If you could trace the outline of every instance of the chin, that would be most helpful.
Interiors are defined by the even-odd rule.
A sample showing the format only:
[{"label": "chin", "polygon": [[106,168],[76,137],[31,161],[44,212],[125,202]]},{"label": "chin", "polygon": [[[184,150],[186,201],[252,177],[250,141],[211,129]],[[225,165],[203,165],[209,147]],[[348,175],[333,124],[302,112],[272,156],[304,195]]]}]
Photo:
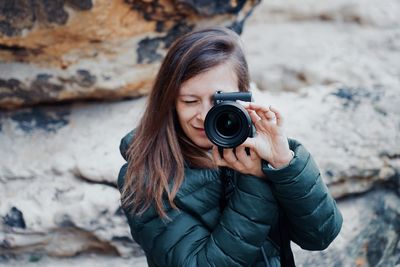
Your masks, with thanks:
[{"label": "chin", "polygon": [[208,150],[212,148],[212,143],[208,140],[201,140],[200,142],[200,140],[196,142],[193,142],[199,147],[203,149]]},{"label": "chin", "polygon": [[212,149],[212,145],[207,145],[209,146],[200,146],[200,148],[207,151],[211,149]]}]

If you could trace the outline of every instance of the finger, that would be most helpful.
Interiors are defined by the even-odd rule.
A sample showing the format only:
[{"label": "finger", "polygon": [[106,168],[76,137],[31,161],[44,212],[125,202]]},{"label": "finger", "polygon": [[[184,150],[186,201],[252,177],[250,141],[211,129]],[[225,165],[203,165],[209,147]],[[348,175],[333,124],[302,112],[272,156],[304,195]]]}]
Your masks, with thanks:
[{"label": "finger", "polygon": [[253,161],[257,159],[258,157],[259,159],[259,156],[256,152],[255,150],[250,148],[250,159]]},{"label": "finger", "polygon": [[275,112],[276,121],[278,126],[283,126],[284,122],[284,120],[280,112],[275,108],[271,106],[270,109],[274,114]]},{"label": "finger", "polygon": [[224,159],[222,159],[219,152],[217,147],[215,146],[213,146],[212,149],[212,155],[214,160],[218,167],[219,166],[227,166],[227,164]]},{"label": "finger", "polygon": [[268,120],[267,115],[268,111],[266,112],[261,111],[263,110],[255,110],[256,114],[263,120]]},{"label": "finger", "polygon": [[246,147],[242,145],[236,148],[236,156],[241,164],[242,165],[246,167],[251,166],[251,159],[249,155],[247,155],[246,148]]},{"label": "finger", "polygon": [[[275,112],[274,114],[272,111],[269,111],[266,115],[266,117],[267,119],[263,121],[267,122],[267,124],[274,123],[272,124],[276,124],[277,123],[276,118]],[[268,127],[267,125],[266,127]]]},{"label": "finger", "polygon": [[223,158],[228,164],[232,165],[237,164],[235,163],[239,160],[236,157],[235,152],[234,154],[233,149],[224,149],[223,152]]},{"label": "finger", "polygon": [[[271,121],[273,122],[276,118],[275,113],[270,110],[270,107],[263,106],[251,103],[250,105],[249,103],[249,107],[248,111],[250,112],[254,110],[261,119],[261,120],[266,121]],[[250,109],[253,108],[255,109]]]},{"label": "finger", "polygon": [[237,100],[237,104],[238,103],[244,107],[244,108],[248,108],[248,107],[251,102],[247,102],[239,100]]},{"label": "finger", "polygon": [[243,102],[247,104],[242,105],[247,109],[250,110],[260,111],[261,112],[265,112],[269,111],[269,106],[261,105],[257,104],[253,102]]},{"label": "finger", "polygon": [[259,110],[255,112],[258,113],[256,114],[260,116],[259,117],[263,120],[269,121],[274,120],[275,120],[275,117],[276,119],[275,113],[270,110],[266,111],[266,112]]},{"label": "finger", "polygon": [[244,170],[244,164],[237,158],[236,151],[237,148],[235,148],[235,153],[233,149],[224,149],[224,155],[223,153],[224,158],[228,165],[227,166],[232,168],[240,172]]},{"label": "finger", "polygon": [[[238,100],[237,102],[239,103],[248,110],[249,113],[253,111],[255,111],[259,117],[263,120],[271,120],[275,119],[275,114],[270,110],[270,106],[267,106],[256,104],[253,102],[246,102]],[[254,122],[258,121],[259,119],[256,120],[256,121],[252,121]]]},{"label": "finger", "polygon": [[250,138],[250,137],[248,138],[243,142],[241,146],[248,147],[251,149],[255,149],[255,142],[254,138]]},{"label": "finger", "polygon": [[250,113],[249,114],[251,119],[253,123],[256,127],[256,129],[259,129],[260,125],[260,123],[262,120],[260,116],[253,110],[252,110],[248,112]]},{"label": "finger", "polygon": [[244,160],[245,162],[248,157],[248,155],[247,155],[245,150],[245,146],[241,145],[242,146],[236,147],[235,151],[237,152],[235,153],[238,160],[239,161],[243,163]]},{"label": "finger", "polygon": [[249,148],[250,152],[250,159],[253,161],[260,157],[259,156],[257,153],[256,148],[256,143],[255,138],[250,138],[250,137],[246,139],[245,142],[243,142],[241,146],[243,146]]},{"label": "finger", "polygon": [[260,116],[253,110],[251,110],[248,112],[251,118],[253,123],[257,122],[257,121],[261,120]]}]

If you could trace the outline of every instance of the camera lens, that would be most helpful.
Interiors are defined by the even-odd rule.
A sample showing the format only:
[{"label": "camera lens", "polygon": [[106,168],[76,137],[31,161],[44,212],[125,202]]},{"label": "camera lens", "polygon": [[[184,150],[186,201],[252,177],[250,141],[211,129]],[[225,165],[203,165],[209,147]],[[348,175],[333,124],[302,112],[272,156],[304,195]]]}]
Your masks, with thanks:
[{"label": "camera lens", "polygon": [[252,135],[252,124],[251,119],[247,111],[239,104],[233,101],[224,101],[217,104],[210,109],[205,119],[205,132],[210,141],[219,147],[226,148],[233,148],[238,146],[244,142],[248,137]]},{"label": "camera lens", "polygon": [[235,113],[229,112],[225,112],[220,114],[219,115],[216,119],[216,129],[217,133],[224,137],[231,138],[238,134],[240,131],[241,126],[240,119]]}]

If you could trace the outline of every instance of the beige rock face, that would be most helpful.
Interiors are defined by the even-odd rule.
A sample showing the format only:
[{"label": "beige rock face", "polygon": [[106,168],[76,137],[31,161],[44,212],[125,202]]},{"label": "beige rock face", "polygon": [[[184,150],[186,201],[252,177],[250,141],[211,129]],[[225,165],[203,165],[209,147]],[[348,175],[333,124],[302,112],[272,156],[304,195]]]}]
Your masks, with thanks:
[{"label": "beige rock face", "polygon": [[209,25],[221,25],[230,26],[240,32],[246,18],[259,1],[255,0],[241,1],[200,2],[186,1],[128,1],[89,0],[79,1],[72,0],[62,1],[19,1],[5,0],[0,3],[0,108],[10,108],[41,103],[57,102],[65,100],[82,99],[110,99],[139,96],[147,93],[151,86],[151,82],[155,75],[159,62],[174,39],[194,28]]},{"label": "beige rock face", "polygon": [[[310,150],[321,170],[321,174],[335,198],[344,216],[344,224],[341,232],[327,250],[311,252],[302,250],[293,244],[297,266],[380,266],[396,266],[400,263],[399,244],[400,214],[400,65],[400,32],[397,16],[400,6],[397,0],[385,0],[378,7],[373,0],[329,1],[273,1],[262,1],[247,22],[242,35],[254,84],[253,93],[257,102],[274,106],[283,113],[287,135],[299,140]],[[119,142],[122,136],[135,127],[144,110],[146,97],[127,101],[92,103],[67,103],[55,106],[38,106],[0,113],[0,266],[146,266],[142,251],[130,236],[128,225],[120,209],[119,194],[115,184],[118,172],[124,161],[118,151]],[[111,61],[108,54],[99,54],[95,60],[84,56],[80,61],[78,50],[71,50],[65,58],[77,62],[64,69],[58,69],[53,76],[40,75],[55,67],[43,67],[38,63],[17,62],[1,64],[0,74],[16,79],[0,78],[2,89],[5,83],[12,88],[33,76],[35,86],[43,90],[63,77],[72,93],[85,87],[88,92],[102,82],[103,88],[111,88],[119,82],[126,85],[127,94],[132,93],[128,81],[134,72],[144,76],[155,71],[158,58],[164,46],[165,32],[142,38],[146,44],[157,44],[156,48],[146,45],[140,71],[125,68],[131,64],[129,56],[138,60],[137,43],[128,37],[121,41],[106,40],[96,45],[115,51]],[[163,12],[156,5],[148,12],[140,15],[149,19],[162,18],[173,12]],[[18,38],[39,26],[30,26],[25,22],[9,38]],[[97,69],[107,70],[111,74],[107,84],[97,73]],[[65,1],[70,20],[77,9],[69,1]],[[50,27],[65,27],[51,21]],[[198,9],[198,14],[210,15],[202,9]],[[142,8],[150,1],[138,2]],[[125,1],[131,8],[134,1]],[[115,91],[103,89],[104,94]],[[96,1],[93,7],[102,1]]]},{"label": "beige rock face", "polygon": [[[0,215],[0,267],[2,263],[2,257],[9,255],[28,256],[39,259],[48,256],[61,258],[93,253],[111,257],[127,257],[144,255],[141,250],[131,239],[125,217],[120,208],[120,195],[115,184],[119,168],[123,162],[118,150],[120,137],[136,124],[143,111],[144,99],[112,103],[113,108],[107,103],[90,105],[77,104],[43,109],[39,107],[17,111],[25,122],[17,123],[12,120],[2,121],[2,137],[10,134],[9,138],[1,139],[1,155],[0,178]],[[30,121],[25,121],[23,117],[32,111],[39,116]],[[13,147],[24,148],[18,152]]]}]

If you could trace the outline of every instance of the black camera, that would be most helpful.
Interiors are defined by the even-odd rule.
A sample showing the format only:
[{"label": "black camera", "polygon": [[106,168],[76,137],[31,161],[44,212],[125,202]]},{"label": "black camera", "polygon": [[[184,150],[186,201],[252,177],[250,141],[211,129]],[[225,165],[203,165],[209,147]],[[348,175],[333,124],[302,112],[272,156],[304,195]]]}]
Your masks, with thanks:
[{"label": "black camera", "polygon": [[249,137],[254,137],[255,129],[253,125],[249,114],[243,106],[235,101],[239,100],[248,102],[252,102],[252,96],[251,92],[232,92],[226,93],[218,91],[213,95],[214,105],[209,111],[206,116],[204,126],[205,124],[205,131],[207,136],[213,144],[217,145],[220,149],[225,148],[233,148],[238,146],[244,142]]}]

